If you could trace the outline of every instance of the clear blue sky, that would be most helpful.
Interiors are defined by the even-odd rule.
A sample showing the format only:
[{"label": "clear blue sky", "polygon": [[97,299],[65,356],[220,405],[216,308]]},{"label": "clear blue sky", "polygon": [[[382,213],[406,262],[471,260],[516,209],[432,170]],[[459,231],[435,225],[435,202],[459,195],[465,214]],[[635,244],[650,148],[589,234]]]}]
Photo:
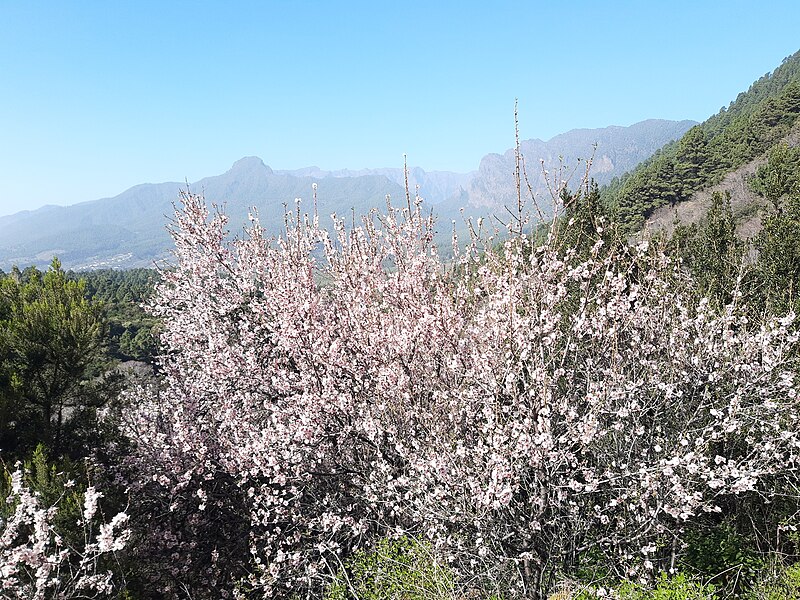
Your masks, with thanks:
[{"label": "clear blue sky", "polygon": [[275,169],[316,165],[326,169],[401,166],[403,153],[423,169],[474,170],[485,153],[502,151],[513,145],[513,103],[519,99],[521,137],[546,139],[572,128],[626,125],[648,118],[704,120],[800,47],[800,2],[689,1],[455,2],[379,1],[363,2],[305,1],[239,2],[0,0],[0,215],[47,204],[66,204],[115,195],[136,183],[193,180],[223,172],[239,157],[256,154]]}]

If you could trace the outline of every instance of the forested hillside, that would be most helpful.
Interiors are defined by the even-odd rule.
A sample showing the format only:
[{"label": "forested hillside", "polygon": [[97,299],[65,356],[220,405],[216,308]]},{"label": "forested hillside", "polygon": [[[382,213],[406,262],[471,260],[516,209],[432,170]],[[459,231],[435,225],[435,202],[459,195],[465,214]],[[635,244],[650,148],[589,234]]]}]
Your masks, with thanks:
[{"label": "forested hillside", "polygon": [[155,269],[136,269],[120,270],[104,269],[77,273],[69,272],[68,278],[85,281],[87,298],[103,304],[109,325],[108,349],[111,356],[118,360],[136,360],[152,363],[156,352],[155,332],[157,320],[145,312],[143,305],[149,298],[153,291],[155,283],[161,278]]},{"label": "forested hillside", "polygon": [[800,52],[789,57],[773,72],[762,77],[717,114],[691,129],[678,141],[666,146],[632,172],[613,182],[603,190],[603,201],[631,231],[641,227],[648,216],[658,207],[677,204],[688,199],[696,192],[720,181],[725,174],[766,152],[791,131],[800,115]]}]

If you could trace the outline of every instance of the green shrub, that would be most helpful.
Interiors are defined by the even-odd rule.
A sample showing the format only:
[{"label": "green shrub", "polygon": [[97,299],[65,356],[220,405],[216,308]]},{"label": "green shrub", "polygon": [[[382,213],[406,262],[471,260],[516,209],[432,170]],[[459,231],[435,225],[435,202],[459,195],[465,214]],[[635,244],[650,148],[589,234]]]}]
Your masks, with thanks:
[{"label": "green shrub", "polygon": [[754,586],[749,595],[750,600],[783,600],[800,598],[800,564],[795,564],[790,566],[778,569],[773,576],[762,579],[758,584]]},{"label": "green shrub", "polygon": [[[715,587],[710,584],[704,584],[698,581],[694,580],[683,574],[679,574],[669,577],[664,573],[655,588],[651,588],[628,582],[623,583],[614,590],[615,594],[611,596],[620,600],[705,600],[715,597]],[[575,595],[573,600],[595,600],[602,597],[608,597],[607,594],[599,595],[598,590],[590,588]]]},{"label": "green shrub", "polygon": [[708,580],[713,580],[717,588],[724,588],[729,595],[738,595],[750,588],[759,580],[767,567],[765,558],[755,546],[753,539],[737,531],[733,523],[726,521],[708,529],[692,533],[687,536],[688,547],[682,561],[682,567]]},{"label": "green shrub", "polygon": [[339,573],[334,582],[329,585],[325,596],[326,600],[348,600],[356,598],[360,600],[442,600],[455,597],[453,573],[445,566],[437,564],[432,557],[430,546],[404,537],[396,540],[383,540],[371,551],[358,551]]},{"label": "green shrub", "polygon": [[714,597],[715,587],[710,584],[703,584],[690,578],[683,574],[678,574],[672,577],[663,575],[657,586],[653,589],[646,589],[640,586],[629,584],[623,585],[619,591],[620,600],[704,600]]},{"label": "green shrub", "polygon": [[[78,525],[85,486],[73,480],[81,480],[79,472],[67,458],[57,463],[49,460],[47,448],[42,444],[38,444],[30,458],[22,463],[25,474],[24,483],[38,495],[41,503],[46,506],[58,506],[58,510],[54,518],[54,526],[69,545],[75,546],[82,542],[84,536],[83,529]],[[11,489],[11,472],[7,467],[0,482],[0,524],[15,511],[15,504],[8,504],[8,496]]]}]

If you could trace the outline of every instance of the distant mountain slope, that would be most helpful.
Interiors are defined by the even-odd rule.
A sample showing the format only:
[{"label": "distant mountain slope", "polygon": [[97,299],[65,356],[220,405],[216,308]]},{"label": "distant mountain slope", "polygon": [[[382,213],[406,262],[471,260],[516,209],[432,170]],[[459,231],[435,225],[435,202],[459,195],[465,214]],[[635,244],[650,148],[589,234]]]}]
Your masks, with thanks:
[{"label": "distant mountain slope", "polygon": [[741,93],[729,106],[699,125],[690,129],[679,141],[666,147],[628,174],[610,184],[603,192],[603,201],[616,212],[620,220],[631,230],[638,229],[660,207],[677,205],[692,198],[696,193],[720,182],[730,173],[762,155],[791,132],[800,116],[800,51],[784,60],[778,68],[754,82],[747,92]]},{"label": "distant mountain slope", "polygon": [[[65,267],[76,269],[86,268],[152,266],[153,260],[167,256],[171,241],[165,227],[173,211],[172,207],[185,183],[140,184],[115,197],[63,207],[53,206],[0,218],[0,268],[7,269],[13,265],[45,265],[57,254]],[[344,214],[354,209],[357,214],[365,213],[372,207],[384,204],[386,193],[398,198],[404,194],[404,189],[380,175],[330,178],[300,177],[275,173],[257,157],[243,158],[224,174],[203,179],[188,186],[192,191],[203,192],[208,201],[223,204],[231,219],[231,228],[234,232],[244,225],[249,208],[255,206],[268,233],[277,233],[283,225],[284,205],[299,197],[305,199],[307,208],[311,209],[312,183],[319,182],[319,212],[324,217],[334,212]]]},{"label": "distant mountain slope", "polygon": [[[185,183],[140,184],[114,197],[67,206],[49,206],[0,218],[0,269],[29,265],[46,266],[56,254],[67,269],[152,266],[154,260],[168,257],[171,243],[165,226],[173,212],[172,207]],[[241,229],[250,207],[256,207],[267,232],[275,234],[283,227],[284,206],[298,197],[305,199],[307,209],[311,210],[312,183],[318,183],[319,212],[324,224],[330,213],[362,215],[374,207],[383,208],[387,193],[401,203],[405,195],[405,174],[402,168],[326,171],[313,167],[289,171],[274,171],[257,157],[239,159],[228,172],[189,184],[190,190],[203,193],[208,201],[225,205],[233,233]],[[546,198],[539,159],[552,166],[561,155],[567,164],[595,155],[593,174],[602,182],[623,172],[690,127],[693,123],[650,120],[628,127],[574,130],[547,141],[529,140],[521,143],[537,193]],[[427,210],[433,210],[440,221],[440,243],[449,243],[451,219],[463,224],[463,216],[479,216],[501,211],[504,204],[515,202],[514,149],[484,157],[478,171],[464,174],[409,168],[409,185],[413,194],[418,185]]]},{"label": "distant mountain slope", "polygon": [[[418,167],[410,167],[408,175],[409,188],[413,193],[418,187],[420,196],[432,204],[438,204],[452,197],[459,195],[474,177],[477,172],[457,173],[445,171],[426,171]],[[313,166],[301,169],[274,172],[299,177],[314,177],[318,178],[345,177],[382,176],[405,188],[405,172],[403,168],[387,168],[354,170],[344,169],[333,171],[325,171]]]}]

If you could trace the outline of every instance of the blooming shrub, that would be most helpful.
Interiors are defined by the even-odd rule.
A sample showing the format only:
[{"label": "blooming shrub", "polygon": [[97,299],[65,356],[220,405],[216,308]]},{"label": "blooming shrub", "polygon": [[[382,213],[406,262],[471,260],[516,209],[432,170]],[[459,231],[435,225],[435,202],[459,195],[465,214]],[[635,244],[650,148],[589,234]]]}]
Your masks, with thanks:
[{"label": "blooming shrub", "polygon": [[555,232],[540,246],[517,234],[496,246],[472,244],[450,264],[440,259],[431,242],[434,224],[413,204],[349,229],[337,218],[330,237],[312,216],[288,215],[285,236],[266,240],[256,218],[242,239],[227,241],[225,215],[210,213],[202,198],[187,193],[174,222],[176,268],[164,272],[150,309],[163,320],[163,385],[133,392],[127,428],[138,448],[132,460],[140,518],[150,536],[139,546],[153,582],[166,592],[182,590],[193,597],[247,594],[269,597],[305,589],[319,593],[349,555],[388,535],[408,534],[427,541],[464,587],[502,589],[507,597],[543,595],[559,573],[574,570],[589,549],[619,575],[647,580],[672,566],[686,528],[703,515],[721,512],[723,500],[768,498],[796,479],[798,453],[797,340],[792,315],[751,324],[735,301],[719,312],[695,294],[692,280],[673,262],[647,243],[631,248],[597,241],[588,253],[562,252]]}]

